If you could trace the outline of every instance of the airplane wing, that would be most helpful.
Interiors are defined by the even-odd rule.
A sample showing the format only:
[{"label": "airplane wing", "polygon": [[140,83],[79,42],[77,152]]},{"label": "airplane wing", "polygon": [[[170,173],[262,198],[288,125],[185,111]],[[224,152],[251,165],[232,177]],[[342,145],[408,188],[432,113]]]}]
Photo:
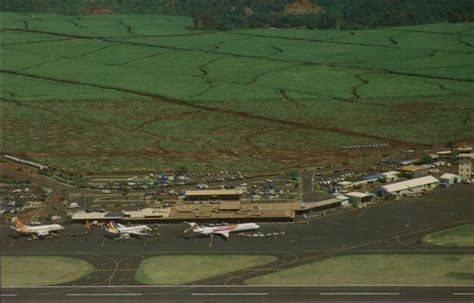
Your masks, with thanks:
[{"label": "airplane wing", "polygon": [[45,230],[40,230],[35,232],[38,236],[42,237],[40,236],[45,236],[49,235],[49,231]]},{"label": "airplane wing", "polygon": [[141,231],[128,231],[127,233],[131,235],[136,235],[143,236],[147,235],[147,234]]},{"label": "airplane wing", "polygon": [[229,232],[227,231],[217,231],[213,233],[218,234],[219,234],[225,237],[225,238],[229,238]]},{"label": "airplane wing", "polygon": [[127,227],[119,223],[116,223],[116,225],[120,228],[125,228]]}]

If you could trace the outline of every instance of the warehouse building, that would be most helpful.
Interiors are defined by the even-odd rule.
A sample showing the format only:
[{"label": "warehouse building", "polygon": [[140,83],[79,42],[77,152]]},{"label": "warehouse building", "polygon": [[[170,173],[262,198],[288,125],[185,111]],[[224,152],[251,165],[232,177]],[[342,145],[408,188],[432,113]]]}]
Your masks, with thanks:
[{"label": "warehouse building", "polygon": [[461,182],[461,178],[459,175],[448,173],[444,173],[440,178],[440,182],[450,185],[454,184],[459,183]]},{"label": "warehouse building", "polygon": [[439,186],[439,180],[432,176],[424,176],[426,177],[417,178],[388,185],[382,186],[377,190],[377,193],[382,196],[399,195],[407,195],[421,193],[425,191],[431,190]]},{"label": "warehouse building", "polygon": [[390,172],[386,172],[382,173],[383,177],[383,179],[387,182],[391,182],[396,180],[400,178],[401,173],[397,171],[388,171]]},{"label": "warehouse building", "polygon": [[349,198],[349,203],[354,204],[358,204],[373,201],[375,197],[374,195],[370,193],[354,192],[350,192],[344,195]]},{"label": "warehouse building", "polygon": [[402,176],[406,178],[416,178],[428,175],[429,171],[429,169],[422,166],[414,165],[408,165],[400,167],[399,171],[400,171]]}]

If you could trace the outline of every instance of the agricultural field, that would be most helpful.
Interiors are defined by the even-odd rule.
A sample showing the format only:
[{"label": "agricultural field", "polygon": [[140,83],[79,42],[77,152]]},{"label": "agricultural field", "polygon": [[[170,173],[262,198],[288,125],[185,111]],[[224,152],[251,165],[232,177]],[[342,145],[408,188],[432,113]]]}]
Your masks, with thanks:
[{"label": "agricultural field", "polygon": [[224,32],[191,30],[192,20],[186,17],[129,15],[65,16],[50,14],[26,14],[0,13],[2,22],[0,28],[2,97],[2,146],[5,153],[23,156],[54,167],[78,173],[143,172],[165,169],[219,170],[224,169],[250,171],[312,165],[337,158],[342,145],[387,143],[397,147],[426,147],[454,141],[472,141],[474,78],[474,23],[449,23],[356,31],[285,29],[261,29]]}]

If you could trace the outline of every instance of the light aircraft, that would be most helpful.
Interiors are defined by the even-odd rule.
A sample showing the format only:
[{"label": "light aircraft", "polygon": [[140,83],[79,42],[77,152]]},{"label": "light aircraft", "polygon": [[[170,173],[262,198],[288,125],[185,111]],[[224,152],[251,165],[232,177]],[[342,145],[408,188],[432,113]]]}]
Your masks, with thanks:
[{"label": "light aircraft", "polygon": [[44,237],[50,235],[55,232],[58,232],[64,230],[64,227],[58,224],[42,225],[30,226],[32,225],[24,225],[18,218],[14,220],[15,226],[16,227],[10,227],[19,233],[23,235],[28,235],[40,237]]},{"label": "light aircraft", "polygon": [[240,232],[256,230],[260,228],[260,226],[254,223],[233,224],[217,226],[210,227],[206,226],[200,226],[194,222],[189,222],[190,228],[184,231],[186,232],[192,230],[193,232],[211,236],[211,237],[216,234],[224,236],[225,238],[229,238],[231,232]]},{"label": "light aircraft", "polygon": [[139,225],[127,227],[119,223],[114,223],[116,222],[112,221],[110,223],[105,226],[106,231],[112,234],[117,235],[148,236],[152,236],[151,232],[151,228],[146,225]]}]

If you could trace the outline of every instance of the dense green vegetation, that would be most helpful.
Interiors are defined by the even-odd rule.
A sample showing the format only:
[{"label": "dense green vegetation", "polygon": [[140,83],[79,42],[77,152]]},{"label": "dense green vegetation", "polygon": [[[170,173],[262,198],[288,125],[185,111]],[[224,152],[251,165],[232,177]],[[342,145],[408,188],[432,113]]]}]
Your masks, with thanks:
[{"label": "dense green vegetation", "polygon": [[297,27],[302,26],[321,29],[338,28],[346,29],[373,28],[383,26],[394,26],[444,21],[457,22],[474,22],[474,2],[467,0],[452,1],[448,0],[344,0],[138,0],[71,0],[67,1],[59,0],[3,0],[0,5],[0,11],[31,13],[54,13],[74,15],[101,14],[107,13],[126,14],[158,14],[162,13],[193,16],[195,28],[201,28],[225,30],[252,27]]},{"label": "dense green vegetation", "polygon": [[[394,26],[444,21],[459,22],[474,22],[474,4],[470,1],[456,1],[442,0],[438,1],[420,0],[316,0],[312,1],[274,0],[262,0],[258,1],[252,0],[197,0],[190,1],[192,14],[195,26],[201,28],[226,30],[251,27],[298,27],[303,26],[311,28],[328,29],[348,29],[371,28],[383,26]],[[295,2],[300,4],[295,8],[290,5]]]},{"label": "dense green vegetation", "polygon": [[443,144],[453,141],[472,140],[473,114],[474,51],[471,42],[474,37],[474,26],[470,23],[442,23],[359,31],[290,29],[251,29],[227,32],[189,30],[192,18],[157,15],[115,15],[75,17],[51,14],[26,15],[2,12],[1,38],[2,66],[2,144],[4,152],[25,156],[56,167],[82,172],[137,171],[184,168],[257,170],[320,163],[342,155],[335,154],[344,144],[389,143],[395,146]]}]

